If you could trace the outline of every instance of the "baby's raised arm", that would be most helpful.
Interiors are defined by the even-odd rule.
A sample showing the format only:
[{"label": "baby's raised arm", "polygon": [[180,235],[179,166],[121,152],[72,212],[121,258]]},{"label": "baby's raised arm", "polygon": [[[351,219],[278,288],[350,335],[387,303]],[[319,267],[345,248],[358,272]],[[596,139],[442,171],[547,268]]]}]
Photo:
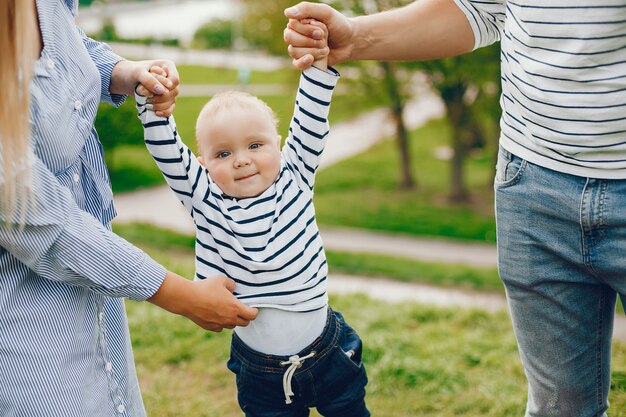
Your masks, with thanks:
[{"label": "baby's raised arm", "polygon": [[[313,68],[309,68],[303,71],[301,77],[288,136],[283,150],[283,154],[288,167],[295,173],[302,188],[312,191],[317,170],[329,131],[328,118],[332,95],[339,76],[338,72],[327,66],[328,59],[326,55],[317,58],[313,64]],[[326,42],[328,33],[324,24],[318,21],[308,19],[302,21],[325,31],[324,42]]]},{"label": "baby's raised arm", "polygon": [[[144,128],[144,139],[147,148],[153,157],[168,184],[191,215],[193,216],[193,198],[196,193],[204,194],[209,187],[208,178],[198,161],[191,151],[182,141],[178,133],[173,116],[165,118],[156,116],[150,101],[151,93],[138,84],[135,97],[140,120]],[[167,70],[160,67],[153,67],[150,71],[167,87]]]},{"label": "baby's raised arm", "polygon": [[330,51],[328,47],[328,37],[329,33],[326,25],[320,21],[313,19],[302,19],[299,23],[307,24],[322,30],[324,34],[320,42],[322,42],[322,46],[320,47],[320,51],[325,51],[325,53],[321,53],[320,55],[316,56],[312,65],[317,68],[321,70],[326,71],[328,67],[328,52]]}]

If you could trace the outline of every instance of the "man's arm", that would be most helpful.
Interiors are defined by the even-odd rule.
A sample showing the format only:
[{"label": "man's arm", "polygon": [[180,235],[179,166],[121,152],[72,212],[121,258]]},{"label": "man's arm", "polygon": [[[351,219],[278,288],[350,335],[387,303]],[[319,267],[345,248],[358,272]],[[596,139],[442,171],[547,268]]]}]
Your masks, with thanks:
[{"label": "man's arm", "polygon": [[366,16],[348,18],[326,4],[303,2],[286,10],[285,14],[290,20],[284,34],[285,42],[290,45],[289,51],[294,60],[294,65],[302,69],[311,65],[313,58],[328,51],[320,50],[323,46],[323,33],[318,29],[299,23],[298,19],[313,18],[326,24],[329,32],[329,65],[351,60],[424,60],[454,56],[471,51],[474,47],[474,33],[464,12],[456,5],[454,0],[419,0],[404,7]]}]

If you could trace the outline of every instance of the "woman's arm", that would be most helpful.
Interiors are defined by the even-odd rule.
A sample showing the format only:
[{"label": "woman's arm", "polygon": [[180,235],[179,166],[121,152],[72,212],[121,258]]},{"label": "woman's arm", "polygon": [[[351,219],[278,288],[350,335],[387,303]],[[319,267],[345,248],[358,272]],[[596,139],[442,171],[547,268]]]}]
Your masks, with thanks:
[{"label": "woman's arm", "polygon": [[[89,288],[94,291],[113,297],[126,297],[136,300],[145,300],[154,294],[160,286],[165,275],[165,269],[140,250],[113,233],[90,214],[80,209],[67,188],[63,186],[38,157],[32,155],[31,189],[19,194],[17,205],[18,209],[13,213],[0,209],[0,245],[31,270],[47,279]],[[0,192],[5,184],[0,181]]]},{"label": "woman's arm", "polygon": [[[155,95],[154,100],[154,110],[160,116],[170,116],[175,108],[175,101],[178,94],[179,76],[176,66],[172,60],[164,59],[137,61],[128,61],[113,52],[107,44],[96,41],[86,36],[82,30],[76,27],[91,58],[100,72],[101,80],[101,101],[117,105],[123,103],[126,95],[133,95],[136,84],[141,84]],[[152,66],[167,67],[169,86],[163,86],[149,71]]]},{"label": "woman's arm", "polygon": [[[147,300],[171,312],[185,316],[207,330],[218,331],[226,327],[243,326],[256,317],[257,311],[238,301],[233,295],[234,281],[222,276],[203,281],[191,281],[166,270],[142,251],[112,232],[92,216],[78,207],[67,188],[62,186],[41,160],[33,156],[32,173],[32,187],[29,198],[20,192],[22,198],[17,201],[18,210],[11,212],[0,210],[0,247],[35,273],[47,279],[81,287],[112,297],[124,297],[139,301]],[[0,176],[0,195],[3,191],[4,182]]]}]

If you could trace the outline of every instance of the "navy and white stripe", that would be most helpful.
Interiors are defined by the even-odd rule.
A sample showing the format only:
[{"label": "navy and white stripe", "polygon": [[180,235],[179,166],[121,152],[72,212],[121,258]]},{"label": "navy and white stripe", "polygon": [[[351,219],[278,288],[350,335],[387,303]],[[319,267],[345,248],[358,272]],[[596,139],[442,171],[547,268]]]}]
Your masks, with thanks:
[{"label": "navy and white stripe", "polygon": [[518,0],[514,1],[454,0],[466,14],[475,34],[475,48],[501,40],[502,90],[501,145],[511,152],[530,161],[555,170],[575,175],[602,178],[626,178],[626,3],[622,0]]},{"label": "navy and white stripe", "polygon": [[15,221],[0,210],[0,416],[145,416],[134,366],[123,301],[120,297],[144,300],[154,294],[165,276],[165,270],[142,252],[111,232],[108,225],[115,214],[109,180],[98,138],[93,125],[99,101],[119,103],[120,97],[110,97],[108,91],[112,67],[121,59],[104,45],[83,37],[75,25],[72,12],[77,3],[67,0],[37,0],[37,6],[44,46],[31,86],[31,131],[34,151],[32,173],[32,204],[26,212],[22,229],[6,225]]},{"label": "navy and white stripe", "polygon": [[145,98],[137,97],[139,114],[144,126],[146,144],[170,186],[193,217],[197,227],[196,244],[196,279],[203,279],[216,275],[226,275],[236,281],[235,295],[243,302],[256,307],[269,307],[292,311],[311,311],[327,306],[327,265],[316,222],[312,199],[315,174],[328,133],[327,117],[332,93],[339,75],[312,68],[302,73],[289,134],[282,151],[280,174],[275,183],[258,197],[238,199],[225,196],[179,137],[173,117],[164,120],[144,108]]}]

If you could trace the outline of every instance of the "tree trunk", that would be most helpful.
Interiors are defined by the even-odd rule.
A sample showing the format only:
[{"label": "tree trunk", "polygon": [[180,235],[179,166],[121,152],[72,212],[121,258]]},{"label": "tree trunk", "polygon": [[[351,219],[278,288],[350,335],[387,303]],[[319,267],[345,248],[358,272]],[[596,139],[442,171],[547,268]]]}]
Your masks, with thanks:
[{"label": "tree trunk", "polygon": [[467,150],[465,137],[466,133],[466,127],[464,122],[464,118],[466,111],[463,101],[463,94],[464,90],[462,86],[457,84],[456,86],[450,88],[443,94],[444,100],[452,127],[453,133],[452,143],[453,153],[451,164],[451,189],[450,200],[455,203],[459,203],[468,202],[469,196],[463,178],[463,168]]},{"label": "tree trunk", "polygon": [[396,143],[398,147],[400,162],[401,188],[406,189],[414,189],[416,185],[411,169],[410,147],[409,136],[403,118],[403,112],[405,104],[405,99],[401,96],[399,85],[393,64],[388,62],[380,62],[380,65],[384,71],[385,77],[385,85],[390,101],[391,111],[396,129],[397,138]]}]

